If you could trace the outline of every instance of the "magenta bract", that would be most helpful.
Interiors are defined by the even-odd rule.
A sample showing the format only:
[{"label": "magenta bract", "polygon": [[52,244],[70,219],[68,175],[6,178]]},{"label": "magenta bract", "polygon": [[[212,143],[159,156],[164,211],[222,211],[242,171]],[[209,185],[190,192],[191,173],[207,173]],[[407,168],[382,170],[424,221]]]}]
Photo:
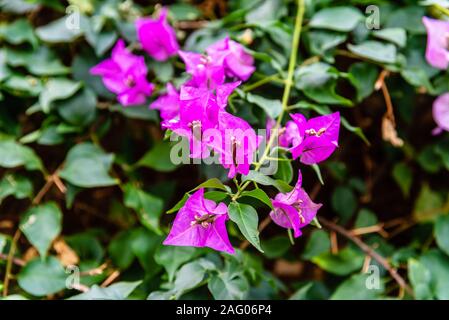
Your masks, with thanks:
[{"label": "magenta bract", "polygon": [[294,145],[291,149],[291,152],[294,159],[300,157],[300,161],[305,164],[309,165],[318,163],[328,158],[338,146],[338,142],[340,123],[340,114],[338,112],[331,114],[312,118],[308,120],[301,114],[290,114],[297,127],[299,135],[294,141],[298,145]]},{"label": "magenta bract", "polygon": [[174,29],[167,23],[167,8],[162,8],[158,19],[146,18],[140,18],[136,20],[137,37],[143,48],[150,56],[159,61],[165,61],[170,57],[177,54],[179,47]]},{"label": "magenta bract", "polygon": [[221,65],[225,68],[225,72],[228,77],[232,77],[240,79],[244,81],[248,80],[249,78],[255,70],[254,63],[254,59],[251,55],[247,53],[242,45],[232,40],[228,36],[222,40],[217,42],[206,49],[207,53],[215,63]]},{"label": "magenta bract", "polygon": [[293,229],[294,237],[298,237],[302,234],[301,229],[309,224],[313,220],[322,204],[317,204],[312,201],[306,192],[302,188],[302,176],[299,170],[298,176],[298,180],[293,190],[288,193],[278,193],[272,202],[274,210],[269,213],[273,221],[280,226],[289,229]]},{"label": "magenta bract", "polygon": [[427,39],[426,58],[429,64],[436,68],[441,69],[447,69],[449,65],[449,21],[445,21],[433,19],[427,17],[423,17],[423,22],[427,30]]},{"label": "magenta bract", "polygon": [[175,119],[179,117],[180,101],[180,94],[172,84],[168,83],[166,86],[166,94],[159,96],[150,106],[151,109],[155,109],[160,111],[160,115],[163,120],[168,121]]},{"label": "magenta bract", "polygon": [[204,189],[199,189],[187,200],[185,204],[178,212],[169,234],[163,243],[165,245],[204,247],[209,247],[216,250],[234,254],[234,249],[231,244],[228,236],[225,223],[228,219],[227,206],[223,203],[217,204],[213,201],[204,198]]},{"label": "magenta bract", "polygon": [[433,116],[434,120],[437,124],[437,128],[433,131],[434,135],[442,132],[442,130],[449,131],[449,93],[447,93],[440,96],[434,101],[433,108]]},{"label": "magenta bract", "polygon": [[116,94],[119,102],[124,106],[137,105],[145,103],[146,97],[151,95],[154,89],[154,85],[150,83],[146,80],[147,72],[147,68],[143,57],[134,55],[125,48],[125,44],[123,40],[119,39],[114,47],[112,51],[111,58],[105,60],[90,69],[90,74],[101,76],[104,84],[110,91]]}]

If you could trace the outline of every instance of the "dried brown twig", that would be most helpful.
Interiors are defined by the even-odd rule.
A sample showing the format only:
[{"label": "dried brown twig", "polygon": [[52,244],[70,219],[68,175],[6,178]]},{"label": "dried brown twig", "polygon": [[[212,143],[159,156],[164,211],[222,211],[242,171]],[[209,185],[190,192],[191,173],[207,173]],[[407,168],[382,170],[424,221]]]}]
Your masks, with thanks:
[{"label": "dried brown twig", "polygon": [[336,232],[351,241],[359,247],[362,251],[380,264],[388,271],[391,276],[398,284],[398,285],[410,295],[413,296],[413,291],[402,277],[402,276],[398,274],[396,269],[392,267],[388,260],[379,254],[372,248],[361,240],[361,239],[354,235],[349,231],[342,227],[324,218],[320,217],[319,222],[325,227]]}]

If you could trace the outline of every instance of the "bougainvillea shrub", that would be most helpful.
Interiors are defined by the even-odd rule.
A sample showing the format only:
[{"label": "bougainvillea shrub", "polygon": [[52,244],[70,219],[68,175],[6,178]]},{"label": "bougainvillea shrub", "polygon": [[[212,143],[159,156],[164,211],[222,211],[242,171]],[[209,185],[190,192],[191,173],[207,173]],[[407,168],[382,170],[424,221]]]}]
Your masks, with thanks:
[{"label": "bougainvillea shrub", "polygon": [[0,287],[3,299],[449,299],[449,73],[449,1],[218,0],[192,1],[0,0]]}]

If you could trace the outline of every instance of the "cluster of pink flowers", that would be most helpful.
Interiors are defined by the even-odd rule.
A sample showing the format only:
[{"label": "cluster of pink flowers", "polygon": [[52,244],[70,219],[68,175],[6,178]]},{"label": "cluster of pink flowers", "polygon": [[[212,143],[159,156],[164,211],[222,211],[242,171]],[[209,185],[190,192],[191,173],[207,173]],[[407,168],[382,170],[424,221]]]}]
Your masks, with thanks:
[{"label": "cluster of pink flowers", "polygon": [[[136,21],[137,36],[142,47],[151,57],[158,61],[163,61],[177,54],[185,62],[186,71],[191,77],[178,89],[171,83],[166,84],[166,92],[158,97],[149,107],[160,111],[161,127],[188,139],[191,158],[206,158],[211,156],[211,152],[216,155],[224,168],[228,169],[228,177],[233,178],[238,174],[247,175],[253,162],[254,155],[264,137],[258,135],[248,122],[226,111],[229,96],[242,82],[248,80],[255,70],[253,57],[245,51],[243,46],[227,37],[209,46],[204,53],[187,52],[179,50],[175,31],[167,22],[167,11],[164,7],[160,12],[158,19],[141,18]],[[229,218],[226,204],[204,199],[204,189],[198,189],[186,202],[177,215],[172,228],[163,244],[170,245],[208,247],[228,253],[235,253],[230,243],[225,223]],[[280,146],[290,151],[293,158],[307,165],[316,164],[328,158],[338,146],[340,119],[339,112],[307,120],[302,114],[291,114],[292,119],[278,132],[272,133],[273,121],[268,121],[267,128],[270,134],[276,134]],[[113,49],[111,57],[103,61],[91,69],[92,74],[101,76],[106,87],[117,95],[117,99],[123,106],[143,104],[154,89],[154,85],[147,81],[147,68],[143,57],[134,55],[126,48],[123,40],[119,40]],[[302,187],[302,174],[298,172],[298,181],[291,192],[278,194],[272,199],[273,209],[270,215],[275,223],[282,227],[293,230],[295,238],[301,235],[301,229],[312,221],[322,204],[314,204]]]},{"label": "cluster of pink flowers", "polygon": [[178,52],[186,67],[186,71],[192,77],[180,87],[180,92],[176,91],[172,85],[168,84],[167,93],[159,97],[149,108],[159,109],[162,120],[162,127],[188,139],[191,150],[190,157],[195,158],[206,158],[210,156],[212,151],[218,155],[221,163],[229,172],[228,177],[233,178],[237,173],[248,174],[254,153],[262,140],[246,121],[227,112],[226,110],[228,98],[241,81],[248,79],[255,70],[253,57],[248,54],[240,44],[227,37],[208,47],[205,54],[182,51]]},{"label": "cluster of pink flowers", "polygon": [[[119,39],[112,50],[111,58],[105,60],[90,69],[91,74],[101,76],[104,84],[108,90],[116,94],[119,102],[122,106],[140,105],[145,103],[147,99],[154,92],[154,85],[147,81],[148,70],[145,61],[144,57],[132,54],[126,47],[123,39]],[[166,22],[167,11],[164,7],[160,12],[159,19],[143,18],[136,21],[137,34],[143,49],[154,59],[160,61],[166,60],[170,57],[176,55],[179,48],[174,29]]]},{"label": "cluster of pink flowers", "polygon": [[[426,58],[429,64],[438,69],[445,70],[449,67],[449,21],[445,21],[433,19],[424,16],[423,22],[427,30],[427,39]],[[434,134],[440,134],[444,130],[449,132],[449,93],[445,93],[436,99],[433,105],[433,116],[437,126],[433,131]]]}]

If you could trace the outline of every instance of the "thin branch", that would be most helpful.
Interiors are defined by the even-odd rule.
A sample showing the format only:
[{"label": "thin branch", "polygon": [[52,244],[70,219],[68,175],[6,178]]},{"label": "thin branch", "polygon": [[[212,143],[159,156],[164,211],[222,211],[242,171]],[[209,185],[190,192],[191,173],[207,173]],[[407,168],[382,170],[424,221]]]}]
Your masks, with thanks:
[{"label": "thin branch", "polygon": [[319,219],[320,223],[328,229],[335,231],[355,244],[366,254],[375,260],[385,268],[390,274],[393,279],[397,282],[400,287],[406,291],[409,295],[414,296],[412,289],[408,285],[401,275],[398,274],[396,269],[392,267],[388,261],[382,256],[378,254],[375,250],[365,243],[359,238],[355,236],[349,231],[342,227],[326,219],[321,217]]},{"label": "thin branch", "polygon": [[[18,258],[12,258],[12,263],[18,266],[22,267],[26,265],[26,264],[25,260]],[[0,254],[0,260],[6,260],[8,259],[8,255],[1,253]]]},{"label": "thin branch", "polygon": [[115,281],[120,275],[120,271],[118,270],[114,270],[101,285],[101,287],[105,288]]},{"label": "thin branch", "polygon": [[8,294],[8,289],[11,276],[12,267],[13,263],[13,260],[16,249],[16,244],[19,239],[21,235],[21,233],[20,229],[17,229],[13,237],[10,248],[7,258],[6,269],[4,280],[3,296],[6,297]]}]

